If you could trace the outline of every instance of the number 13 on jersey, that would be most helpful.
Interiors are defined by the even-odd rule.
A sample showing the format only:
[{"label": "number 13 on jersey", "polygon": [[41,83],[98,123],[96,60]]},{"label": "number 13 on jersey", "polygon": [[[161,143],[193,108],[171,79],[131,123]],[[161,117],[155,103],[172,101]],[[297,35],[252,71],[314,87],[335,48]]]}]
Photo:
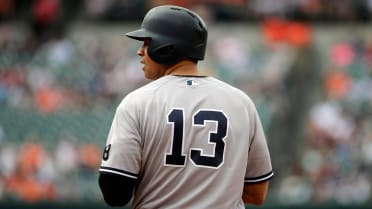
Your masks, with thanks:
[{"label": "number 13 on jersey", "polygon": [[[173,125],[173,136],[171,144],[171,152],[165,154],[165,166],[184,166],[186,162],[186,154],[184,154],[184,141],[185,123],[190,122],[193,128],[206,128],[206,122],[212,122],[216,124],[216,130],[210,130],[208,135],[201,139],[196,140],[204,140],[207,145],[214,145],[213,153],[208,155],[203,153],[203,149],[199,148],[190,148],[189,153],[190,153],[189,160],[197,167],[218,168],[224,163],[225,141],[227,134],[229,123],[228,117],[221,111],[217,110],[199,110],[194,113],[191,121],[185,121],[184,113],[185,109],[175,108],[169,112],[167,119],[168,124]],[[192,133],[192,129],[188,131]]]}]

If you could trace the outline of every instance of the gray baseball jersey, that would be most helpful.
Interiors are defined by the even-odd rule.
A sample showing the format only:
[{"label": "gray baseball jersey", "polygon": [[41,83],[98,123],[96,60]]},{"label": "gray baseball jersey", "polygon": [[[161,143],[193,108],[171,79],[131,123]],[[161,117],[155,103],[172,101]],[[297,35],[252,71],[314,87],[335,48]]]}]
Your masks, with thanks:
[{"label": "gray baseball jersey", "polygon": [[117,174],[138,180],[131,208],[146,209],[162,208],[171,209],[243,209],[242,193],[244,182],[256,182],[268,180],[273,175],[269,153],[263,129],[254,104],[245,93],[223,82],[211,77],[205,77],[177,76],[169,75],[158,79],[134,91],[126,96],[117,108],[109,134],[100,170]]}]

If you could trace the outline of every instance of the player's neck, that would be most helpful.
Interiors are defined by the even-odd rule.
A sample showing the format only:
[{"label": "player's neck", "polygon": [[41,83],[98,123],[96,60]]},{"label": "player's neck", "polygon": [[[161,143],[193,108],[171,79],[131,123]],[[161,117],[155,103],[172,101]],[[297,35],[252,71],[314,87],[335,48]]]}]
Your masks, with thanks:
[{"label": "player's neck", "polygon": [[170,67],[166,70],[165,75],[193,75],[197,76],[198,74],[197,67],[196,63],[193,62],[188,60],[183,60]]}]

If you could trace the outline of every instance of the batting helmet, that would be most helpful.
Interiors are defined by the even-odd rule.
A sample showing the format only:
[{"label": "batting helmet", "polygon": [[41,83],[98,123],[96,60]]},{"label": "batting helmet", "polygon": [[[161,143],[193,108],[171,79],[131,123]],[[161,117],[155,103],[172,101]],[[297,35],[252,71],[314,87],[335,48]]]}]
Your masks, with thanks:
[{"label": "batting helmet", "polygon": [[148,54],[150,58],[159,63],[169,65],[174,64],[179,61],[185,59],[190,58],[194,60],[203,60],[206,48],[207,40],[207,31],[206,24],[200,16],[194,12],[188,9],[182,7],[166,5],[155,7],[148,11],[144,18],[140,29],[125,34],[130,38],[142,41],[146,38],[152,39],[151,40],[148,47]]}]

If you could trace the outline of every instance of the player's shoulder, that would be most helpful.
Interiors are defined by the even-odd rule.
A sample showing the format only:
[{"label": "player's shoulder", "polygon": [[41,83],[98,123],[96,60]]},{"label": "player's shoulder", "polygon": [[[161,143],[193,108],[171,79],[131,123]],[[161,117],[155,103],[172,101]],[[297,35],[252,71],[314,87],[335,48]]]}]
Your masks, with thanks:
[{"label": "player's shoulder", "polygon": [[134,97],[138,99],[146,99],[147,95],[148,96],[154,95],[154,93],[164,86],[169,82],[170,78],[169,76],[164,76],[156,80],[152,81],[141,87],[131,92],[126,96],[129,97]]},{"label": "player's shoulder", "polygon": [[252,99],[251,98],[247,93],[240,89],[224,81],[220,80],[216,78],[211,77],[211,80],[216,83],[216,85],[219,89],[219,91],[225,91],[226,93],[231,95],[231,97],[238,98],[244,101],[245,102],[253,103]]},{"label": "player's shoulder", "polygon": [[147,84],[134,90],[126,95],[123,99],[119,105],[119,109],[120,108],[125,106],[126,107],[130,106],[137,107],[142,105],[148,101],[153,97],[155,92],[164,85],[166,84],[168,78],[166,77],[162,77]]}]

